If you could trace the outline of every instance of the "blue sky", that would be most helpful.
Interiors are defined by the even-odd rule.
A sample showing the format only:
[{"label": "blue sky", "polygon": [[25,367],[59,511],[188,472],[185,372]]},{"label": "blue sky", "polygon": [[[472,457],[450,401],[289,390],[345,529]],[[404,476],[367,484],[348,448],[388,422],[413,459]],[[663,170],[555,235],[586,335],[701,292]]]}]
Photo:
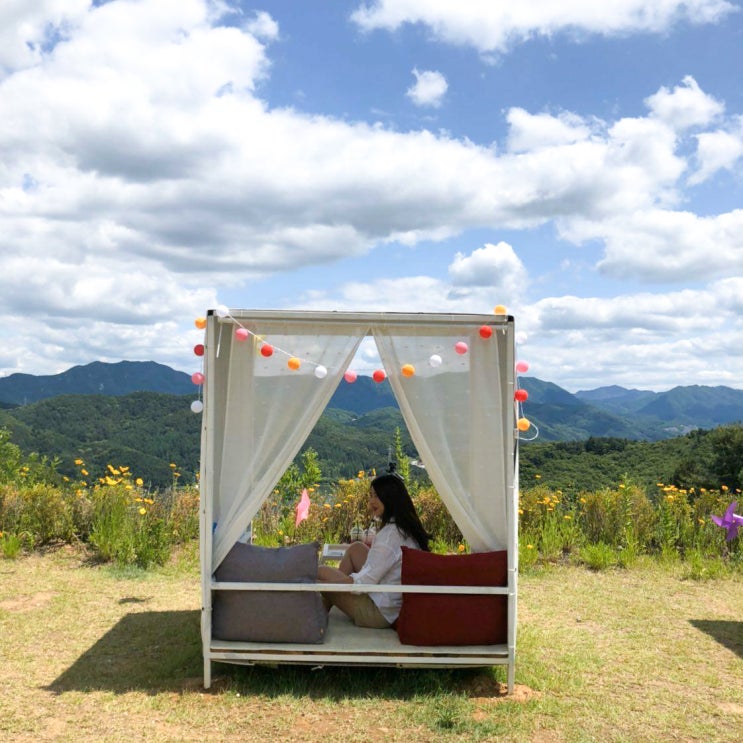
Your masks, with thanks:
[{"label": "blue sky", "polygon": [[655,391],[688,384],[743,386],[743,14],[738,0],[574,0],[509,3],[471,0],[277,0],[255,3],[220,0],[17,0],[0,6],[0,373],[50,374],[95,360],[153,360],[192,372],[197,366],[191,350],[200,337],[192,322],[209,307],[468,312],[487,312],[504,303],[527,338],[519,350],[534,375],[574,391],[612,384]]}]

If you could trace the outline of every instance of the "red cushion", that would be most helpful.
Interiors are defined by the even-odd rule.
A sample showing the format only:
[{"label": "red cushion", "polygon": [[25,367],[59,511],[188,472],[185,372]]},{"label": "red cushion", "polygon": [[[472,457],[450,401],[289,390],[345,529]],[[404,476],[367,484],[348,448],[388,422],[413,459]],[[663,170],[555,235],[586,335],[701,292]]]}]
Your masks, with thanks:
[{"label": "red cushion", "polygon": [[[507,640],[507,595],[431,594],[404,593],[402,607],[397,625],[401,643],[415,645],[481,645],[504,644]],[[402,547],[402,585],[454,585],[507,586],[507,554],[506,550],[464,555],[440,555],[413,549]]]}]

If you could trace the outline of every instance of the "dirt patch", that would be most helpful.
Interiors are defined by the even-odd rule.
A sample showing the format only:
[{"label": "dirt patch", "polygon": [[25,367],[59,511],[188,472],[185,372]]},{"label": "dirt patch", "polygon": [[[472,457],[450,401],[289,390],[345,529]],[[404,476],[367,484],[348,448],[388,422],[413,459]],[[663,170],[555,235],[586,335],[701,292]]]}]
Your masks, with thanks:
[{"label": "dirt patch", "polygon": [[0,601],[0,610],[3,610],[14,613],[32,611],[47,606],[51,601],[55,594],[51,592],[39,592],[34,594],[15,597]]},{"label": "dirt patch", "polygon": [[733,703],[719,703],[717,705],[721,712],[728,714],[743,715],[743,704]]},{"label": "dirt patch", "polygon": [[519,703],[524,703],[534,698],[539,698],[541,694],[524,685],[515,684],[512,693],[508,695],[507,684],[498,681],[487,674],[480,674],[468,680],[460,685],[459,690],[468,695],[472,701],[478,704],[491,704],[495,702],[507,701]]}]

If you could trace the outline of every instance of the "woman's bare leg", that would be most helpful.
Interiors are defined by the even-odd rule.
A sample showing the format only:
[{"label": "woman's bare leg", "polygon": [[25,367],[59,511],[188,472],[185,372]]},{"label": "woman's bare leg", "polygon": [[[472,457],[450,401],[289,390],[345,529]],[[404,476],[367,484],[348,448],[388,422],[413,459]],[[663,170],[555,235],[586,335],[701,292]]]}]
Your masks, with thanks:
[{"label": "woman's bare leg", "polygon": [[353,572],[358,572],[364,565],[368,556],[369,548],[364,542],[356,541],[349,546],[339,564],[339,569],[347,575],[349,575]]},{"label": "woman's bare leg", "polygon": [[[369,547],[361,542],[354,542],[349,547],[341,560],[338,568],[320,564],[318,568],[318,582],[325,583],[353,583],[352,579],[348,576],[353,572],[358,572],[364,564],[368,555]],[[344,613],[353,618],[353,606],[355,597],[350,593],[330,592],[322,592],[322,597],[325,608],[329,611],[334,604]]]}]

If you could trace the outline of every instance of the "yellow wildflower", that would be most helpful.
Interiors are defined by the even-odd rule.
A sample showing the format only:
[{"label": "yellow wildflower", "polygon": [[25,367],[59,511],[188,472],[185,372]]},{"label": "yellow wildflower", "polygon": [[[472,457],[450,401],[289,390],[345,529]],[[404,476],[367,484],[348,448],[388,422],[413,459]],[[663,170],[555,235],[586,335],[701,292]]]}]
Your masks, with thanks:
[{"label": "yellow wildflower", "polygon": [[721,491],[726,492],[729,490],[728,486],[726,485],[722,485],[721,487]]},{"label": "yellow wildflower", "polygon": [[169,466],[171,469],[175,469],[177,465],[174,463],[170,463]]},{"label": "yellow wildflower", "polygon": [[84,462],[82,459],[78,458],[79,459],[74,460],[74,464],[78,466],[79,466],[85,463]]},{"label": "yellow wildflower", "polygon": [[564,515],[563,519],[564,518],[566,520],[571,520],[572,518],[572,516],[570,515]]},{"label": "yellow wildflower", "polygon": [[527,544],[526,547],[528,549],[533,549],[533,545],[531,544]]},{"label": "yellow wildflower", "polygon": [[139,510],[139,514],[141,515],[145,515],[147,511],[146,510],[144,507],[140,507]]},{"label": "yellow wildflower", "polygon": [[458,552],[462,553],[463,552],[465,551],[465,547],[463,544],[459,544],[458,547]]},{"label": "yellow wildflower", "polygon": [[142,478],[140,477],[141,478],[137,478],[135,482],[137,486],[142,487],[144,484],[144,482]]},{"label": "yellow wildflower", "polygon": [[80,470],[80,471],[83,476],[88,476],[89,474],[89,472],[85,469],[84,468]]},{"label": "yellow wildflower", "polygon": [[336,505],[335,503],[335,508],[342,508],[342,504],[341,503],[337,503]]},{"label": "yellow wildflower", "polygon": [[323,509],[324,508],[330,509],[331,508],[330,504],[326,503],[324,503],[323,505]]}]

